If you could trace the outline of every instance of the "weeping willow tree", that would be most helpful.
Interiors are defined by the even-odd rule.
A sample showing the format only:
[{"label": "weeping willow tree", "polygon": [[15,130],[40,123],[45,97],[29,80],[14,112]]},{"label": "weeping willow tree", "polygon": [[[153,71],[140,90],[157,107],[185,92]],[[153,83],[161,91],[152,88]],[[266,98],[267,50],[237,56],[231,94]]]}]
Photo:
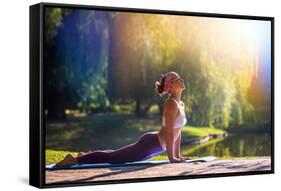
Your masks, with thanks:
[{"label": "weeping willow tree", "polygon": [[180,45],[180,39],[176,38],[176,29],[172,18],[167,16],[148,14],[137,14],[123,13],[118,15],[115,21],[115,42],[114,48],[116,52],[116,62],[117,66],[116,71],[118,75],[118,97],[122,97],[123,100],[131,100],[135,102],[135,111],[138,116],[141,116],[145,114],[153,103],[159,100],[153,90],[154,82],[159,79],[161,73],[167,72],[168,68],[172,65],[175,57],[176,50]]},{"label": "weeping willow tree", "polygon": [[187,111],[188,115],[194,124],[202,126],[206,126],[224,128],[231,126],[241,125],[245,122],[256,122],[254,108],[248,100],[248,91],[252,84],[252,80],[258,65],[258,44],[252,43],[251,34],[245,33],[237,28],[242,27],[237,23],[233,23],[233,21],[227,21],[215,19],[201,18],[189,18],[180,22],[181,25],[186,24],[190,26],[188,29],[185,29],[185,35],[189,35],[193,38],[186,39],[183,52],[182,57],[188,56],[183,64],[185,75],[189,76],[187,81],[189,90],[186,101],[188,106]]}]

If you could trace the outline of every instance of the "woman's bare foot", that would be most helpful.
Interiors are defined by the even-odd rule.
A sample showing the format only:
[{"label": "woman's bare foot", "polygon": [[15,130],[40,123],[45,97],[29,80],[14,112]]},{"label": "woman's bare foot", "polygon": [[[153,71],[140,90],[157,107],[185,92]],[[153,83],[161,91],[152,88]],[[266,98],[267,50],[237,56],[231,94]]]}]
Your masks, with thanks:
[{"label": "woman's bare foot", "polygon": [[77,159],[70,154],[68,154],[64,159],[55,165],[55,167],[63,167],[70,166],[76,164],[77,164]]},{"label": "woman's bare foot", "polygon": [[79,152],[77,156],[78,157],[88,154],[92,152],[90,149],[88,152]]},{"label": "woman's bare foot", "polygon": [[79,152],[77,156],[78,157],[82,156],[86,154],[85,152]]}]

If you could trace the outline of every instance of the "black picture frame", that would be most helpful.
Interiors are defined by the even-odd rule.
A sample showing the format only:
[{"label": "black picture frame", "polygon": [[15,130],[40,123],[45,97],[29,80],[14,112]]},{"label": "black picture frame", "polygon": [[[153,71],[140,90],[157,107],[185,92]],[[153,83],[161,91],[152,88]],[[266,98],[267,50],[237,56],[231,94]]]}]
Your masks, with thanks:
[{"label": "black picture frame", "polygon": [[[29,109],[30,113],[29,146],[29,184],[36,187],[41,188],[61,187],[72,186],[96,185],[124,183],[158,181],[177,180],[183,179],[206,178],[215,177],[238,176],[247,175],[270,174],[274,173],[274,90],[274,17],[262,16],[239,15],[211,13],[179,11],[166,10],[144,9],[135,8],[115,7],[70,4],[48,3],[40,3],[30,6],[29,11],[30,31],[29,35],[30,53],[30,76],[29,80],[30,88],[30,105]],[[45,184],[45,135],[46,129],[45,124],[44,109],[44,81],[46,77],[44,74],[44,37],[45,33],[44,26],[44,9],[47,7],[55,7],[77,9],[102,10],[107,11],[113,11],[137,13],[152,13],[172,15],[201,16],[207,17],[228,18],[258,20],[265,20],[271,22],[271,170],[243,172],[227,173],[222,173],[202,175],[176,176],[139,179],[118,180],[87,182],[83,182],[55,184]]]}]

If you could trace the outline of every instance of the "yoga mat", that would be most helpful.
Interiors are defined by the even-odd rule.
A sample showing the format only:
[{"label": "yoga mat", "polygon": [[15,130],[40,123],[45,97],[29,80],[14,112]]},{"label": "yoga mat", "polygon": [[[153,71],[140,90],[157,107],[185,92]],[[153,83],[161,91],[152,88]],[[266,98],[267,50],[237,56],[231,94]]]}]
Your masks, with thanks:
[{"label": "yoga mat", "polygon": [[[47,170],[51,170],[70,169],[81,169],[94,168],[98,168],[115,167],[132,166],[143,165],[147,165],[162,164],[166,164],[171,162],[168,160],[158,160],[156,161],[143,161],[131,162],[119,164],[104,163],[86,164],[79,164],[66,167],[55,167],[54,168],[55,164],[50,164],[45,166],[45,169]],[[211,161],[216,159],[216,157],[212,156],[206,156],[208,157],[203,157],[195,159],[187,160],[186,159],[186,163],[202,162],[206,162]]]}]

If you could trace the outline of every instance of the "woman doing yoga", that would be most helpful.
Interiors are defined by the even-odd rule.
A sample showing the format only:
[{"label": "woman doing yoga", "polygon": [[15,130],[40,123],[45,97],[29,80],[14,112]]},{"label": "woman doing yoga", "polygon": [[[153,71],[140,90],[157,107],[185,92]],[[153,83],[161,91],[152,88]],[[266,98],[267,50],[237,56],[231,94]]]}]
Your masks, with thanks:
[{"label": "woman doing yoga", "polygon": [[69,154],[60,162],[56,164],[56,167],[68,166],[76,164],[109,163],[122,163],[146,160],[164,152],[167,151],[169,161],[174,163],[179,162],[183,162],[191,158],[187,157],[180,156],[181,128],[186,124],[186,120],[184,108],[184,103],[180,100],[185,86],[182,78],[175,72],[171,71],[161,76],[160,80],[155,83],[155,91],[161,96],[165,94],[169,94],[169,97],[165,100],[162,119],[162,126],[159,131],[147,132],[142,135],[137,141],[131,144],[127,145],[115,150],[98,150],[87,153],[79,153],[76,158]]}]

